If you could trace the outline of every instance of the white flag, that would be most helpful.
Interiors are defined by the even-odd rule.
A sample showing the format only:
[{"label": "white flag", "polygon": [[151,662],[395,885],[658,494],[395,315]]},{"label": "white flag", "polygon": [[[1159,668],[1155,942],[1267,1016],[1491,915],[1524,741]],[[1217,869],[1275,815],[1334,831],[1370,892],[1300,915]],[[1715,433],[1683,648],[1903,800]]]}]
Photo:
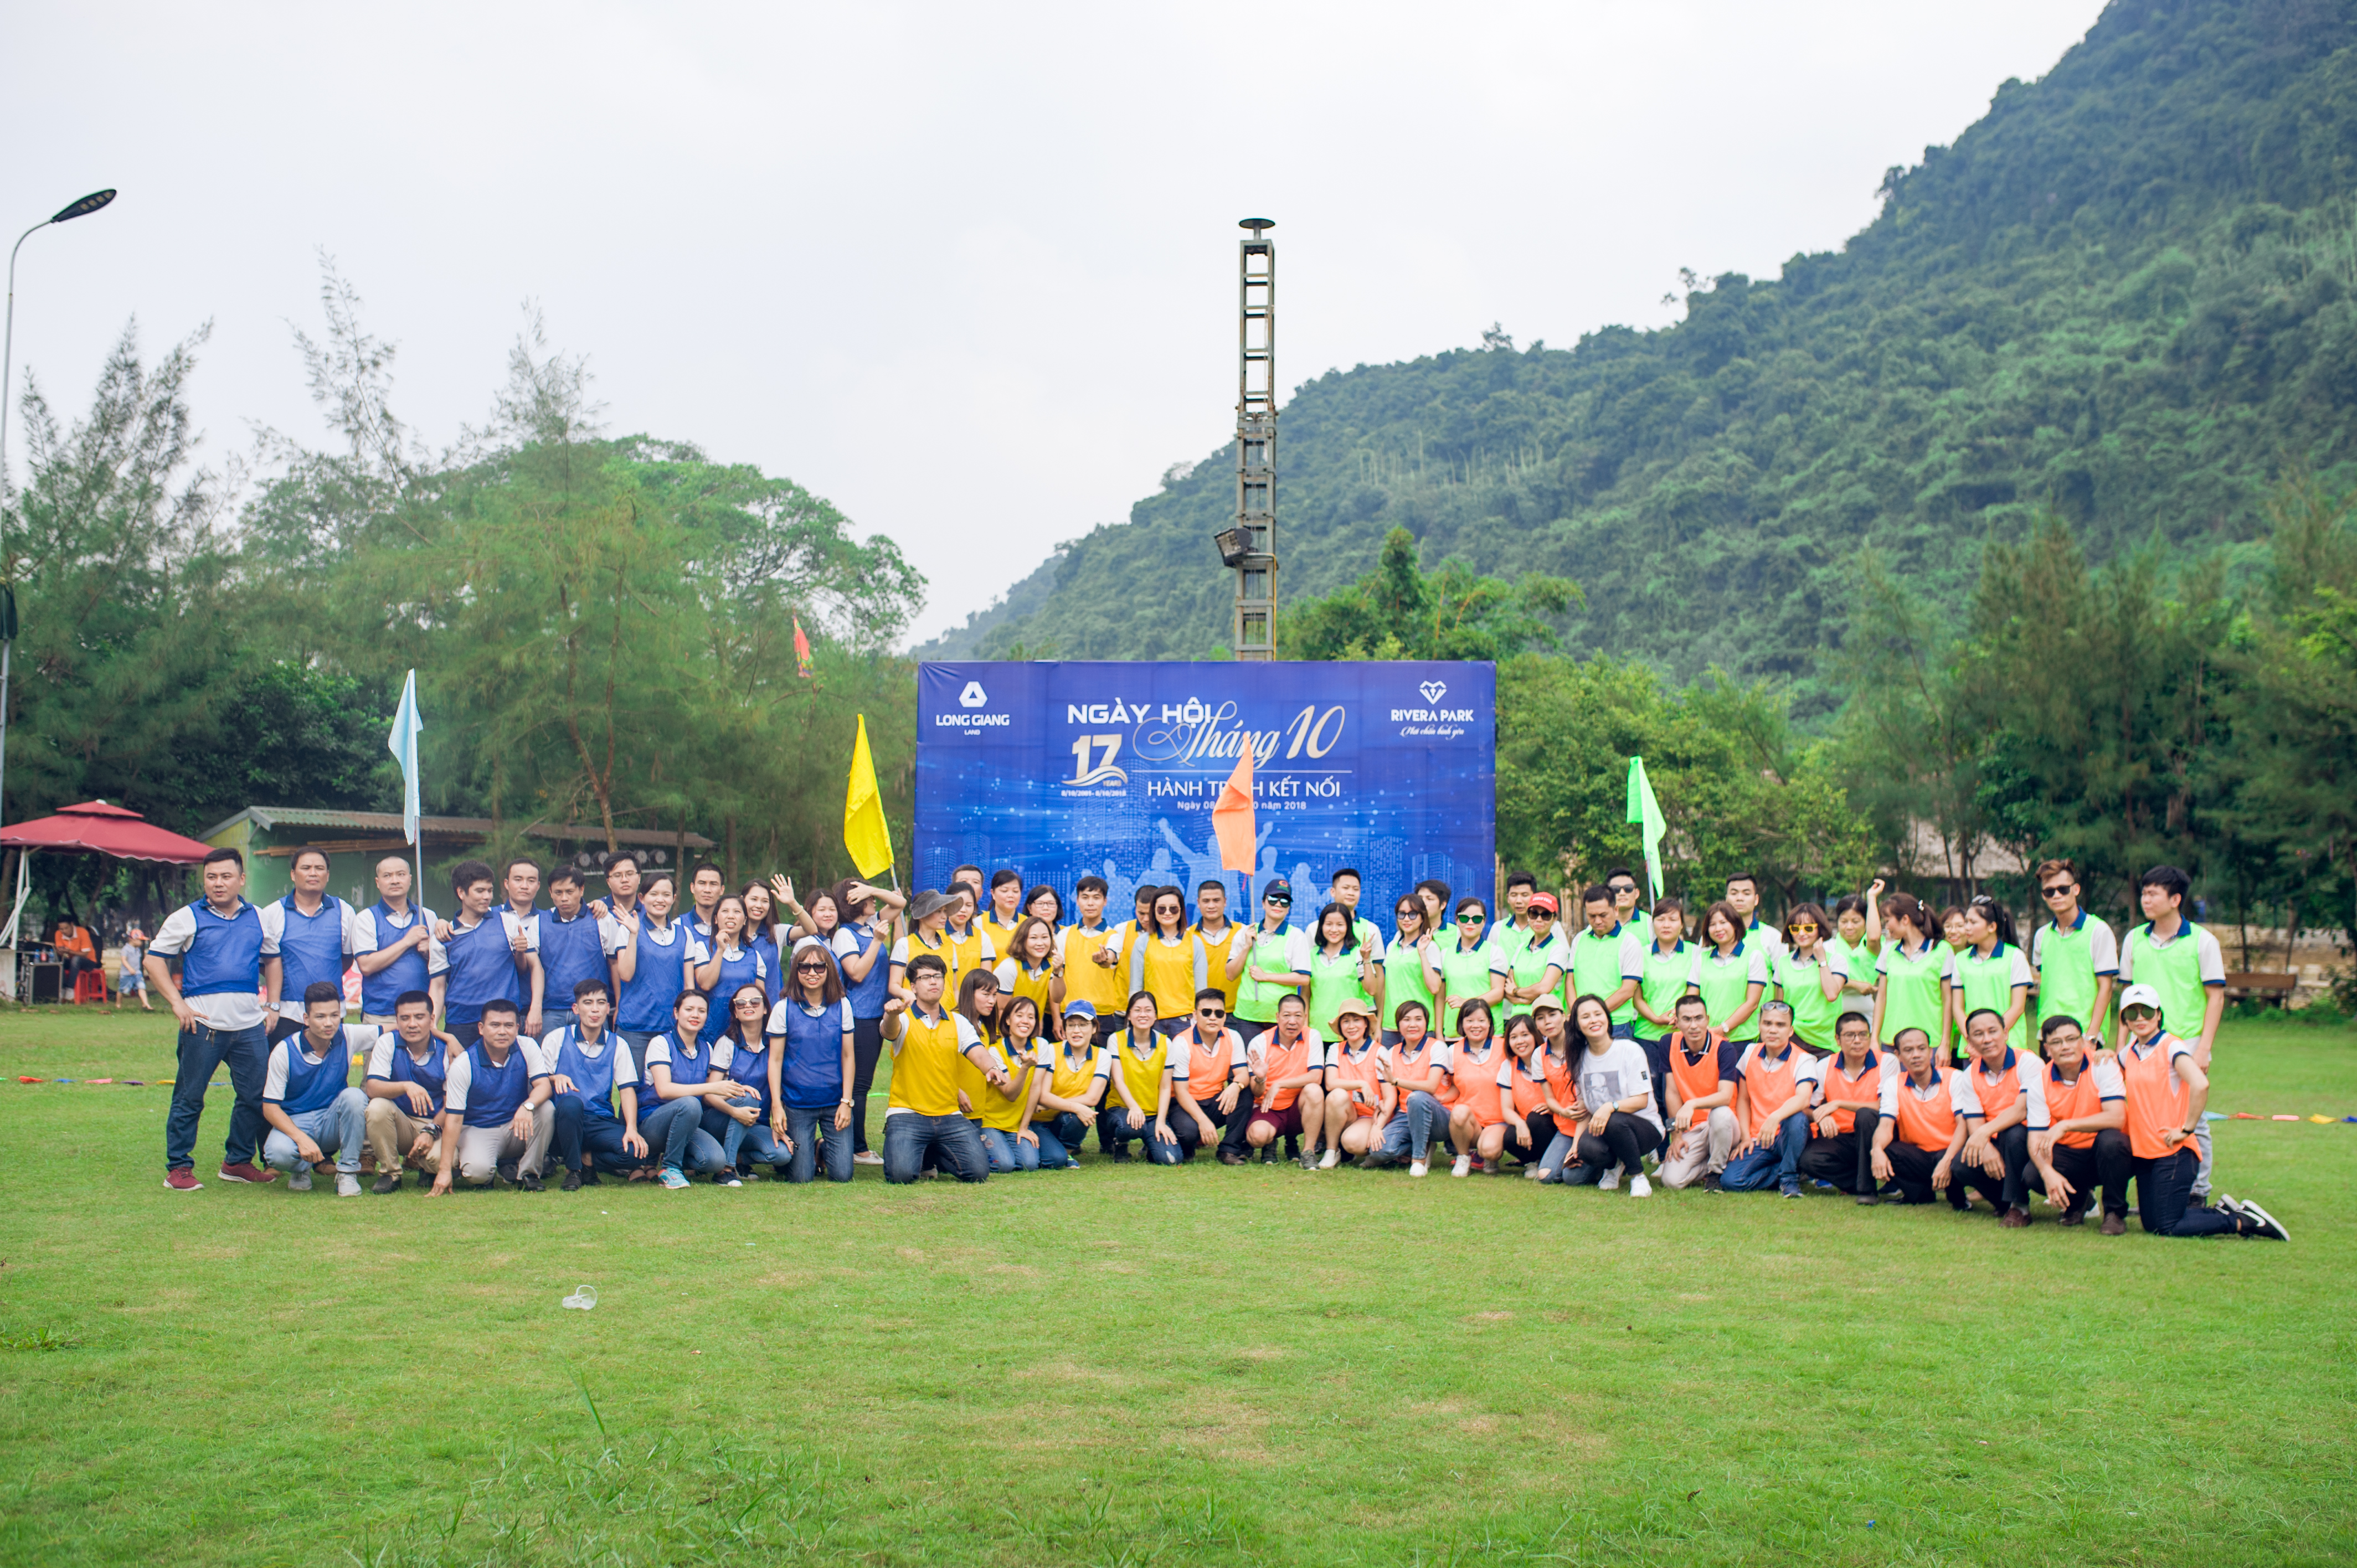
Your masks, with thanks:
[{"label": "white flag", "polygon": [[402,767],[404,782],[404,830],[405,838],[413,846],[419,842],[421,811],[417,738],[423,728],[416,703],[414,670],[409,671],[389,739],[389,748]]}]

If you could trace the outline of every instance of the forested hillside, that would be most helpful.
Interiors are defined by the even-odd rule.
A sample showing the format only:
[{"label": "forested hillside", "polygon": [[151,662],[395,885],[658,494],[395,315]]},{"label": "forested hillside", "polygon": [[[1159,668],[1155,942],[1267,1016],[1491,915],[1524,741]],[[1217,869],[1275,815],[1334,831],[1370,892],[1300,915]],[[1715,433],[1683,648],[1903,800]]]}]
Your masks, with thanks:
[{"label": "forested hillside", "polygon": [[[1863,586],[1874,561],[1961,622],[1986,541],[2019,538],[2050,508],[2100,562],[2157,535],[2176,552],[2231,546],[2257,564],[2266,494],[2288,471],[2342,480],[2357,470],[2357,0],[2119,0],[2043,80],[2001,85],[1986,117],[1913,168],[1888,172],[1882,214],[1838,252],[1795,256],[1772,283],[1728,274],[1693,288],[1681,323],[1652,333],[1607,328],[1569,349],[1491,347],[1327,374],[1300,387],[1282,411],[1278,502],[1287,598],[1329,593],[1369,570],[1389,529],[1408,527],[1428,565],[1454,554],[1480,571],[1567,575],[1586,592],[1559,619],[1566,650],[1637,656],[1681,680],[1708,667],[1791,681],[1803,715],[1835,704],[1824,661],[1874,602]],[[995,610],[922,651],[1129,658],[1217,656],[1226,642],[1231,586],[1209,540],[1232,508],[1232,456],[1225,446],[1131,513],[1062,548]]]}]

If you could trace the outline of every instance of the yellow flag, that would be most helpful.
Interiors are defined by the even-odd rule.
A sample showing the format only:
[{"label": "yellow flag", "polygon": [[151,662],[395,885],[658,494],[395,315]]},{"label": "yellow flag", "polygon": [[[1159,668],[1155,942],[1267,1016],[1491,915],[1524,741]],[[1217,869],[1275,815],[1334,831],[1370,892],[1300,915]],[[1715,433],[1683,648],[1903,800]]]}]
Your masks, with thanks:
[{"label": "yellow flag", "polygon": [[845,823],[845,843],[861,877],[874,877],[891,868],[894,860],[872,756],[865,726],[864,715],[860,714],[847,790]]}]

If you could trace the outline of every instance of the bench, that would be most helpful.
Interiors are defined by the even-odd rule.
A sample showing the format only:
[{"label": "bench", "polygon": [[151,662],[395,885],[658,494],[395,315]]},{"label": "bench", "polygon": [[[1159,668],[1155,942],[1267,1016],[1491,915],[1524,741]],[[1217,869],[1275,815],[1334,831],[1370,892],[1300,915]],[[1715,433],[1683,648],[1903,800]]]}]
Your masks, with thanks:
[{"label": "bench", "polygon": [[2287,1006],[2298,981],[2297,973],[2287,972],[2230,972],[2226,976],[2226,989],[2230,998],[2253,997],[2274,1000],[2280,1006]]}]

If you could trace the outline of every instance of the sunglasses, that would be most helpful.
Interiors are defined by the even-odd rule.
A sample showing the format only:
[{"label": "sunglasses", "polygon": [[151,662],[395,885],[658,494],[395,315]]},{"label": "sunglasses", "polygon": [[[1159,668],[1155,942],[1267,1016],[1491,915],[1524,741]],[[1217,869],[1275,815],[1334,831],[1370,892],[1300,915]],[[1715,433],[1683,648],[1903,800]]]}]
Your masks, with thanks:
[{"label": "sunglasses", "polygon": [[1281,908],[1290,908],[1292,902],[1290,898],[1275,896],[1270,896],[1265,898],[1265,903],[1271,906]]},{"label": "sunglasses", "polygon": [[2075,891],[2074,885],[2058,885],[2050,886],[2047,886],[2040,889],[2042,895],[2050,898],[2068,897]]},{"label": "sunglasses", "polygon": [[1633,884],[1608,884],[1609,889],[1616,895],[1638,892],[1637,886]]},{"label": "sunglasses", "polygon": [[2120,1015],[2124,1020],[2140,1020],[2158,1016],[2157,1010],[2147,1006],[2139,1005],[2122,1009]]},{"label": "sunglasses", "polygon": [[1224,1018],[1227,1015],[1224,1009],[1217,1008],[1198,1008],[1197,1013],[1198,1016],[1207,1019]]},{"label": "sunglasses", "polygon": [[1809,932],[1813,933],[1820,929],[1816,922],[1794,922],[1789,926],[1789,929],[1795,932]]},{"label": "sunglasses", "polygon": [[1457,923],[1463,925],[1479,925],[1484,922],[1485,917],[1479,914],[1462,914],[1456,917]]},{"label": "sunglasses", "polygon": [[814,973],[823,974],[827,972],[828,967],[825,963],[802,963],[795,965],[795,973]]},{"label": "sunglasses", "polygon": [[1543,909],[1533,909],[1528,912],[1528,918],[1534,921],[1541,920],[1553,920],[1555,917],[1554,912]]}]

